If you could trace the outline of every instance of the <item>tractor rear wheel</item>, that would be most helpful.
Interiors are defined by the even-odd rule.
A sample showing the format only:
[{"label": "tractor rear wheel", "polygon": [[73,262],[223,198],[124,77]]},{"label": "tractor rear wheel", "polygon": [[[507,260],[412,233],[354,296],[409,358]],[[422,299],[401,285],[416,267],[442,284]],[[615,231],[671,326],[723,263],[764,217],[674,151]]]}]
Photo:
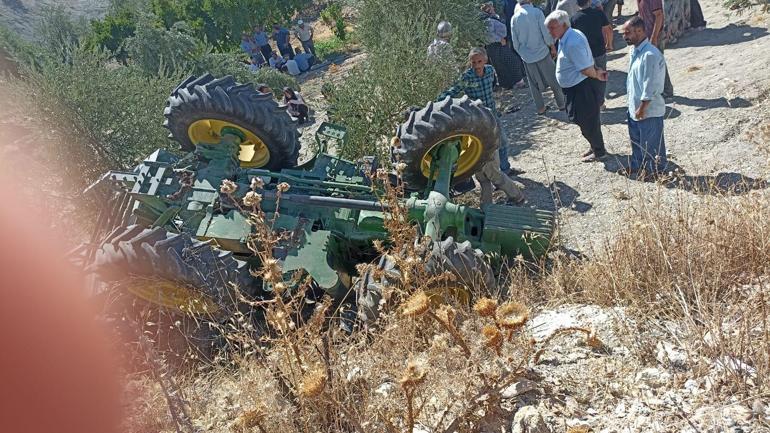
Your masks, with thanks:
[{"label": "tractor rear wheel", "polygon": [[165,118],[164,125],[170,131],[169,138],[178,142],[184,151],[193,151],[198,143],[216,144],[220,142],[223,128],[233,128],[239,130],[245,138],[241,145],[239,158],[242,168],[262,168],[273,171],[296,166],[300,146],[297,127],[285,110],[280,108],[272,95],[260,93],[254,89],[253,84],[238,84],[232,76],[214,78],[210,73],[199,77],[191,76],[176,88],[168,99],[164,114]]},{"label": "tractor rear wheel", "polygon": [[92,268],[103,282],[114,283],[122,299],[114,305],[122,310],[108,309],[108,315],[128,315],[138,322],[143,332],[151,334],[158,350],[184,361],[187,357],[210,359],[222,340],[217,325],[234,314],[239,305],[235,287],[248,297],[255,296],[258,281],[250,275],[247,263],[234,259],[232,252],[220,250],[187,234],[170,233],[161,228],[146,228],[134,225],[115,229],[96,252]]},{"label": "tractor rear wheel", "polygon": [[431,152],[440,145],[450,140],[460,139],[462,147],[451,184],[460,183],[480,171],[484,164],[493,158],[500,144],[501,133],[499,125],[494,113],[488,109],[479,100],[472,100],[465,96],[458,99],[446,98],[442,101],[432,102],[419,110],[411,112],[407,121],[397,128],[398,145],[391,150],[394,161],[407,164],[401,176],[408,189],[417,190],[424,188],[430,176]]},{"label": "tractor rear wheel", "polygon": [[[448,294],[459,297],[467,303],[470,299],[470,287],[491,288],[495,283],[494,274],[481,251],[472,247],[469,241],[458,243],[450,237],[440,242],[434,242],[431,247],[426,253],[423,261],[425,268],[429,275],[436,276],[446,272],[451,273],[456,278],[452,283],[456,287]],[[380,311],[384,307],[383,294],[388,286],[397,287],[401,282],[401,273],[392,257],[385,255],[380,258],[377,269],[373,271],[368,271],[356,281],[353,288],[357,298],[358,319],[366,323],[373,323],[379,317]],[[430,292],[443,295],[447,289],[443,283],[440,287],[429,287],[424,289]]]}]

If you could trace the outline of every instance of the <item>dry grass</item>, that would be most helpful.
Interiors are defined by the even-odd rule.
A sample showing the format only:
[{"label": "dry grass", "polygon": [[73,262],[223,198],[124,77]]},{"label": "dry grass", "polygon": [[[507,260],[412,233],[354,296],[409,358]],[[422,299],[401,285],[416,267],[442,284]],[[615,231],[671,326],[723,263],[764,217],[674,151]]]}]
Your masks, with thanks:
[{"label": "dry grass", "polygon": [[[250,347],[231,355],[227,366],[217,365],[194,376],[186,386],[194,422],[208,431],[287,431],[411,432],[416,424],[435,432],[476,431],[492,418],[507,419],[511,416],[501,403],[501,391],[528,373],[552,338],[537,342],[529,339],[523,330],[533,304],[578,302],[627,307],[639,329],[629,329],[641,359],[654,363],[655,343],[661,338],[679,342],[690,355],[689,376],[711,375],[713,397],[718,400],[729,394],[750,400],[770,390],[765,380],[770,368],[770,329],[767,322],[770,285],[765,280],[770,262],[770,203],[762,190],[740,197],[706,195],[697,205],[683,199],[672,207],[650,199],[633,209],[628,230],[589,259],[578,259],[554,252],[549,260],[537,265],[514,260],[502,280],[510,287],[505,296],[489,296],[487,290],[473,290],[477,300],[473,305],[463,305],[445,297],[439,304],[426,295],[428,278],[422,269],[414,229],[404,222],[404,209],[397,205],[398,190],[387,190],[382,200],[391,205],[392,214],[388,221],[395,243],[381,251],[396,258],[401,274],[375,328],[348,335],[337,328],[338,315],[329,301],[320,303],[302,327],[297,320],[302,304],[302,280],[282,281],[276,264],[266,259],[262,277],[276,285],[299,287],[299,291],[259,305],[265,311],[269,330],[255,339],[255,332],[230,331],[239,348]],[[146,409],[140,419],[149,424],[134,423],[131,431],[153,431],[163,424],[157,409],[158,392],[151,387],[134,405]],[[270,228],[271,215],[264,215],[255,204],[250,211],[258,233],[252,244],[257,254],[277,241]],[[587,347],[599,349],[604,345],[590,328],[568,328],[553,334],[576,333],[583,336]]]}]

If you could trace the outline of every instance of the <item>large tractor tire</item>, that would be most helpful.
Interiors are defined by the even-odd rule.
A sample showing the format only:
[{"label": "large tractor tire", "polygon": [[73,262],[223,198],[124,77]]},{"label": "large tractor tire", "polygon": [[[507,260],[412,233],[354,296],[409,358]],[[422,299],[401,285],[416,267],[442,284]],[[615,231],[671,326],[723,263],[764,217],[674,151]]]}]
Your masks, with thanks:
[{"label": "large tractor tire", "polygon": [[406,122],[399,126],[397,131],[398,145],[392,149],[393,161],[407,164],[401,176],[408,190],[420,190],[426,186],[430,173],[431,151],[448,140],[460,138],[462,145],[461,153],[452,180],[453,185],[464,181],[481,170],[484,164],[493,158],[500,144],[502,133],[495,115],[478,100],[472,100],[465,96],[459,99],[445,98],[444,100],[430,103],[423,108],[412,112]]},{"label": "large tractor tire", "polygon": [[223,345],[218,326],[236,312],[239,304],[235,286],[247,297],[255,296],[259,283],[250,273],[247,263],[234,259],[232,252],[220,250],[187,234],[170,233],[161,228],[146,228],[134,225],[115,229],[96,252],[92,268],[103,282],[114,283],[120,294],[118,302],[106,309],[108,315],[123,317],[129,316],[140,325],[143,333],[152,335],[157,349],[171,357],[184,361],[191,355],[195,358],[211,359],[217,348]]},{"label": "large tractor tire", "polygon": [[[492,270],[481,251],[472,247],[469,241],[458,243],[450,237],[440,242],[434,242],[426,253],[423,261],[425,268],[429,275],[436,276],[446,272],[453,274],[455,280],[450,283],[454,286],[451,290],[447,287],[426,288],[429,292],[443,296],[447,295],[460,297],[464,301],[470,301],[470,292],[469,287],[492,288],[495,283],[495,278]],[[354,289],[356,296],[358,319],[365,323],[373,323],[378,317],[383,306],[383,294],[388,286],[399,286],[401,279],[401,273],[392,257],[385,255],[380,258],[377,269],[373,271],[368,271],[355,282]],[[446,287],[446,282],[440,284]]]},{"label": "large tractor tire", "polygon": [[179,143],[182,150],[193,151],[197,143],[219,144],[223,128],[227,127],[239,130],[244,136],[239,157],[242,168],[261,168],[274,171],[296,166],[300,147],[297,127],[285,110],[280,108],[272,95],[260,93],[254,89],[253,84],[237,84],[232,76],[216,78],[209,74],[200,77],[192,76],[187,79],[174,90],[168,100],[164,113],[165,118],[164,125],[170,132],[169,137]]}]

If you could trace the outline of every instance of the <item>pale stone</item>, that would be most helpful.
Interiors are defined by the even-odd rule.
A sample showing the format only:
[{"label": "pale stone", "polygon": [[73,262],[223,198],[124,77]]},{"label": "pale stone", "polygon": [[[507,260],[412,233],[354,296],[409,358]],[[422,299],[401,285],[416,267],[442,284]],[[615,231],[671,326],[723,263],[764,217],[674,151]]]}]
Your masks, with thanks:
[{"label": "pale stone", "polygon": [[551,428],[546,423],[541,413],[533,406],[525,406],[516,412],[511,428],[511,433],[552,433]]}]

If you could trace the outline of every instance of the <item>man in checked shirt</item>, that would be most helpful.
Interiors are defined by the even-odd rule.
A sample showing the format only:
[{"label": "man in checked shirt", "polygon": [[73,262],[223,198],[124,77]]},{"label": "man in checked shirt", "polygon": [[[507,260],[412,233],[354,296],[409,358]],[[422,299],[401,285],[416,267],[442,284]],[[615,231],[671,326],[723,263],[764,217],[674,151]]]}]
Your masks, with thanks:
[{"label": "man in checked shirt", "polygon": [[487,64],[487,54],[483,48],[472,48],[468,57],[471,67],[463,73],[457,83],[445,91],[438,99],[441,100],[447,97],[457,97],[464,93],[470,98],[480,100],[495,116],[498,120],[498,126],[501,132],[501,139],[498,152],[493,159],[485,164],[481,172],[476,175],[481,187],[481,204],[487,204],[492,203],[492,185],[505,192],[511,202],[515,204],[523,204],[526,200],[522,191],[506,174],[511,168],[508,158],[508,146],[507,139],[499,120],[500,115],[497,110],[493,95],[493,87],[496,80],[496,74],[494,68]]}]

